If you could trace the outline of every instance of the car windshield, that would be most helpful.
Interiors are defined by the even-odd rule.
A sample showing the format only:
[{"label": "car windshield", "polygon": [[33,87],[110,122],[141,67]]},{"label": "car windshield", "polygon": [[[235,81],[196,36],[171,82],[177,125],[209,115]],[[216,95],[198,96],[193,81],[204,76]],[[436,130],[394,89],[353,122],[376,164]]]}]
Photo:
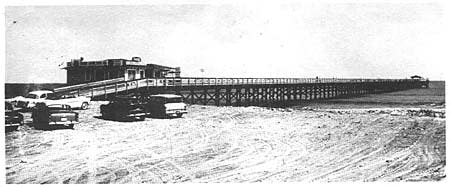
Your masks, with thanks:
[{"label": "car windshield", "polygon": [[58,100],[60,97],[58,95],[51,93],[49,93],[47,97],[47,99],[52,100]]},{"label": "car windshield", "polygon": [[38,95],[34,94],[28,94],[26,97],[26,98],[37,99],[39,98]]}]

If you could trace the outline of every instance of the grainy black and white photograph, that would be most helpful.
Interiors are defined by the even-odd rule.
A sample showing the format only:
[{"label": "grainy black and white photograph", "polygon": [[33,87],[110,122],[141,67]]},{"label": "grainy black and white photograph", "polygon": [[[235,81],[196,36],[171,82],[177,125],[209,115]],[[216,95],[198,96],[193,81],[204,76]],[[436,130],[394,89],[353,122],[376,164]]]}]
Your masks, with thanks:
[{"label": "grainy black and white photograph", "polygon": [[261,183],[410,182],[436,182],[429,184],[438,185],[446,181],[446,124],[445,79],[447,74],[444,41],[448,31],[448,5],[440,1],[387,2],[271,1],[221,1],[188,1],[148,2],[137,4],[37,4],[30,1],[29,4],[6,4],[3,8],[5,41],[2,80],[4,112],[4,139],[3,181],[7,184],[132,184]]}]

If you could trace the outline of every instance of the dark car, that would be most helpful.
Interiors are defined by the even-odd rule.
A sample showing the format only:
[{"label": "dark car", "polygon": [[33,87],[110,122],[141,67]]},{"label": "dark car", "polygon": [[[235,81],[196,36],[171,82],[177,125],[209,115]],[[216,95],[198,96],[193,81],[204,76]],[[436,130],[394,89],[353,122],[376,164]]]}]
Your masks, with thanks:
[{"label": "dark car", "polygon": [[73,128],[74,124],[79,123],[78,113],[73,111],[69,105],[59,104],[55,104],[47,105],[44,103],[37,103],[35,107],[33,108],[32,113],[32,117],[35,128],[40,129],[47,129],[53,127],[53,126],[58,127],[64,127]]},{"label": "dark car", "polygon": [[146,109],[147,101],[143,97],[133,96],[118,96],[107,104],[105,104],[100,106],[101,113],[103,118],[107,119],[120,120],[126,120],[133,119],[144,120],[147,114]]},{"label": "dark car", "polygon": [[23,124],[23,115],[16,111],[15,111],[13,106],[11,103],[5,102],[5,132],[9,132],[12,131],[17,130],[19,126]]},{"label": "dark car", "polygon": [[182,96],[173,94],[160,94],[156,95],[150,95],[148,98],[149,101],[147,106],[147,110],[152,116],[165,117],[171,116],[182,117],[182,115],[187,113],[186,106],[186,105],[183,101],[183,100]]}]

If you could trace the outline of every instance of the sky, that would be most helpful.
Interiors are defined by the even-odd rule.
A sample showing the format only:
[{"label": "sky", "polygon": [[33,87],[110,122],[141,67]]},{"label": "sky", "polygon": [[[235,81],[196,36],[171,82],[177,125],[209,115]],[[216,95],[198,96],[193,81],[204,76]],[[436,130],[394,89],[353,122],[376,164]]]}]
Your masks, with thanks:
[{"label": "sky", "polygon": [[5,83],[66,83],[66,73],[59,65],[64,62],[82,57],[86,60],[97,60],[138,56],[145,62],[181,68],[181,76],[198,77],[280,77],[293,78],[316,77],[359,78],[405,78],[416,74],[435,80],[443,80],[445,71],[442,67],[446,50],[443,46],[445,33],[443,5],[435,3],[392,4],[386,3],[311,3],[289,2],[291,3],[217,4],[174,4],[103,6],[10,6],[5,8],[6,59],[5,68]]}]

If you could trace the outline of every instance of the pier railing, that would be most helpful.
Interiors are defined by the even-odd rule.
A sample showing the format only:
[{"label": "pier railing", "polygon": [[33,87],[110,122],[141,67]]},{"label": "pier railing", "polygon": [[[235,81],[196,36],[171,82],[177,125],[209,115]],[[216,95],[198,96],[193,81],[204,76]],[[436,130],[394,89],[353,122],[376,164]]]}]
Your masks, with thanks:
[{"label": "pier railing", "polygon": [[409,79],[361,79],[315,78],[227,78],[189,77],[173,78],[167,77],[169,78],[148,78],[132,80],[125,80],[122,78],[107,80],[63,87],[54,89],[55,92],[60,93],[64,93],[88,96],[92,97],[136,89],[140,88],[163,87],[174,87],[197,86],[215,86],[238,85],[269,85],[274,84],[278,85],[289,84],[306,84],[329,83],[354,83],[387,82],[413,82],[417,80]]}]

